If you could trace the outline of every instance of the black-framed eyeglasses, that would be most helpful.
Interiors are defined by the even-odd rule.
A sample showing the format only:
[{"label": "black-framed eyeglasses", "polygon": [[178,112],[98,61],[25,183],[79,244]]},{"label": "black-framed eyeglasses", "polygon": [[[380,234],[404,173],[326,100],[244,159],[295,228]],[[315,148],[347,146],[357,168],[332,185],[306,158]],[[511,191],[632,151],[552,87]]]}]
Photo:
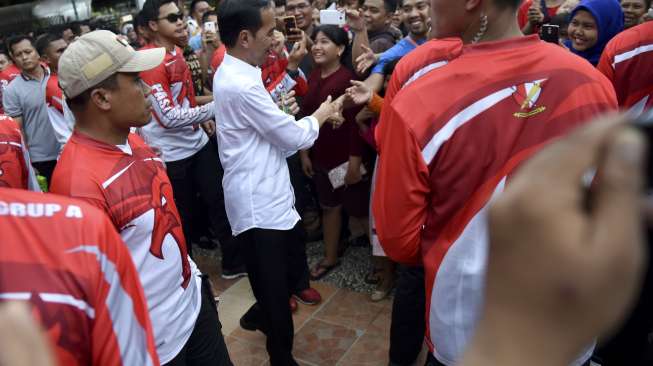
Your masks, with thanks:
[{"label": "black-framed eyeglasses", "polygon": [[180,13],[172,13],[162,18],[158,18],[157,20],[164,20],[164,19],[171,23],[175,23],[180,20],[182,20],[184,16],[182,12],[178,12]]}]

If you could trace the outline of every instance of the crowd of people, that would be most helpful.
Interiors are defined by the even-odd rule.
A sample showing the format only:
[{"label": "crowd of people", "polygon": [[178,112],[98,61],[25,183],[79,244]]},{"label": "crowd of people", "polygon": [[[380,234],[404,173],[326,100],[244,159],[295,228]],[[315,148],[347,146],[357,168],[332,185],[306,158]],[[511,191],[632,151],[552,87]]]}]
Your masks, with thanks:
[{"label": "crowd of people", "polygon": [[[373,264],[363,280],[376,287],[369,301],[382,301],[394,291],[389,356],[389,365],[414,365],[425,342],[429,349],[427,365],[647,365],[653,363],[653,275],[648,263],[644,190],[647,142],[626,123],[632,119],[653,120],[653,24],[650,0],[245,0],[197,1],[147,0],[140,11],[117,29],[93,29],[83,22],[38,34],[8,34],[0,59],[0,244],[10,249],[0,251],[0,300],[29,301],[49,340],[35,345],[60,365],[231,365],[210,283],[194,263],[193,246],[220,250],[222,278],[248,277],[257,302],[239,319],[242,329],[264,332],[271,365],[293,365],[294,313],[298,302],[314,306],[323,300],[311,284],[336,271],[349,246],[369,246]],[[305,243],[322,239],[324,258],[309,269]],[[344,24],[321,24],[321,10],[336,9],[345,16]],[[0,363],[30,359],[14,346],[5,355],[0,334]],[[539,35],[553,26],[558,33],[554,42]],[[626,110],[627,117],[609,114]]]}]

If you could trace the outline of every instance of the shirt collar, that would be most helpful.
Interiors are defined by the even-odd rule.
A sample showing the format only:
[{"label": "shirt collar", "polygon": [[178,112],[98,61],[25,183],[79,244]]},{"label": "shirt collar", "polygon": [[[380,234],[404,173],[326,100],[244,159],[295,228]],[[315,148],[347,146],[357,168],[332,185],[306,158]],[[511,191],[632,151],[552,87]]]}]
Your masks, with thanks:
[{"label": "shirt collar", "polygon": [[[21,71],[20,74],[22,78],[26,81],[39,81]],[[44,71],[44,75],[43,79],[47,78],[50,74],[50,69],[42,64],[40,64],[40,67],[42,67]]]},{"label": "shirt collar", "polygon": [[261,68],[253,66],[237,58],[230,55],[227,50],[223,62],[224,65],[228,65],[233,68],[237,69],[241,74],[251,78],[254,80],[261,80],[262,76],[261,75]]}]

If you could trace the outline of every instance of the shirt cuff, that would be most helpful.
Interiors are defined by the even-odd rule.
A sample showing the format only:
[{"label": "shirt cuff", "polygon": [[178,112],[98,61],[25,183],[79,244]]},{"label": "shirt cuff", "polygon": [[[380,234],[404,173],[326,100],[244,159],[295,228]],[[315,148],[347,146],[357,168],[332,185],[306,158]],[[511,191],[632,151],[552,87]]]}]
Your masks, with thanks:
[{"label": "shirt cuff", "polygon": [[320,128],[318,120],[315,117],[311,116],[310,116],[305,117],[309,120],[312,127],[315,131],[319,131]]}]

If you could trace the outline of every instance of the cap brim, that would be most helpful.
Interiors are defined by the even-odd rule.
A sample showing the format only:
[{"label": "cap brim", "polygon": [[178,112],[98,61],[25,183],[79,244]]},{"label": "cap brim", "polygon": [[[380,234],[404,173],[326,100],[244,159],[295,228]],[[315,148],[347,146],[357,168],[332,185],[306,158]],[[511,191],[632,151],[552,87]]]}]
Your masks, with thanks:
[{"label": "cap brim", "polygon": [[135,55],[124,65],[117,72],[126,72],[126,73],[147,71],[154,68],[158,66],[163,62],[165,55],[165,48],[158,48],[136,51]]}]

